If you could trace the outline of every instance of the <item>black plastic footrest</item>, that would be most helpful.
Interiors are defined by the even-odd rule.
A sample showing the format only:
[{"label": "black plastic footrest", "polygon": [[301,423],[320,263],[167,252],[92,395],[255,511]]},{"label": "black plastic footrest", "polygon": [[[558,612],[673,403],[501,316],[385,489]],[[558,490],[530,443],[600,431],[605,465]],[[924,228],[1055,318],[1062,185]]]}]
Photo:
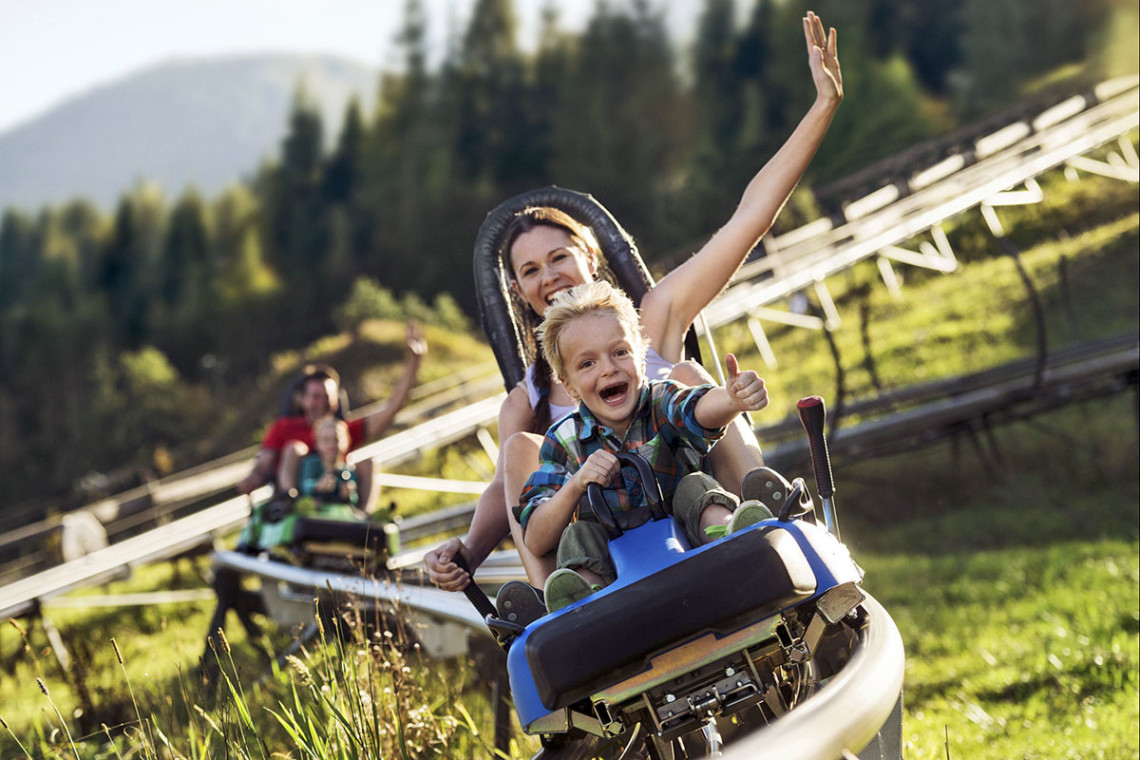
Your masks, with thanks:
[{"label": "black plastic footrest", "polygon": [[542,704],[552,710],[567,706],[641,670],[651,655],[705,631],[728,632],[776,613],[810,596],[816,588],[815,575],[794,538],[783,529],[754,529],[654,574],[540,625],[526,639],[526,654]]}]

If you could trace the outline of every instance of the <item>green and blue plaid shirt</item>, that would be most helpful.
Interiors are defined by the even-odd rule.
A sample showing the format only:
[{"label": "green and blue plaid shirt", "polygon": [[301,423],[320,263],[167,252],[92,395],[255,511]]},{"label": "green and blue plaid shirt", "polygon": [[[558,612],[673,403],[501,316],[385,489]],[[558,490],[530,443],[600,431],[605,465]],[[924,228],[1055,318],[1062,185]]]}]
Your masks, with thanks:
[{"label": "green and blue plaid shirt", "polygon": [[[655,472],[667,505],[671,502],[678,483],[686,475],[706,468],[706,456],[712,444],[724,434],[724,428],[710,429],[702,427],[696,419],[695,410],[698,400],[714,386],[708,385],[690,387],[666,380],[654,380],[642,388],[637,410],[623,439],[619,439],[610,428],[603,426],[585,405],[554,423],[546,434],[539,456],[539,468],[528,479],[520,499],[521,509],[519,520],[524,529],[534,510],[558,491],[594,451],[604,449],[613,453],[634,452],[645,458]],[[620,481],[604,489],[605,500],[613,513],[627,512],[646,503],[641,484],[634,471],[623,467]],[[584,496],[576,515],[590,510]]]}]

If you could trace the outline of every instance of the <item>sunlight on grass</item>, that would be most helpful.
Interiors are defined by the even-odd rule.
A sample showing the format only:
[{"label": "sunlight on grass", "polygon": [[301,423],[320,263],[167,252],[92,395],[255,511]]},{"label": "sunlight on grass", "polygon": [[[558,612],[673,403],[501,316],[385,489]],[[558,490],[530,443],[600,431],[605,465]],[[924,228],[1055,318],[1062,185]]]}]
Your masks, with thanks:
[{"label": "sunlight on grass", "polygon": [[890,611],[901,631],[907,650],[904,733],[910,759],[944,758],[945,731],[949,730],[951,757],[987,758],[1034,757],[1135,757],[1137,742],[1140,648],[1137,587],[1140,576],[1137,542],[1066,542],[1049,547],[928,557],[909,555],[862,557],[869,576],[868,586]]}]

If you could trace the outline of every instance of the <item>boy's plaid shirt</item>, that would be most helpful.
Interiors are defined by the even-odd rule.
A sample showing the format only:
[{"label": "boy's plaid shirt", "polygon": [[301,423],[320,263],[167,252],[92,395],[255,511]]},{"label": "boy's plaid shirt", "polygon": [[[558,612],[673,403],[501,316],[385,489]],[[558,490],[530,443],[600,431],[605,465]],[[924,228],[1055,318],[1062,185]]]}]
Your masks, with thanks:
[{"label": "boy's plaid shirt", "polygon": [[[638,405],[624,439],[619,439],[611,429],[602,425],[585,405],[554,423],[547,433],[541,448],[539,469],[529,477],[520,499],[522,509],[519,518],[524,528],[535,508],[552,497],[582,465],[592,452],[603,448],[611,452],[634,452],[645,458],[655,472],[667,505],[671,502],[678,483],[686,475],[706,468],[705,458],[711,445],[723,435],[725,428],[705,429],[696,421],[695,408],[698,400],[714,386],[708,385],[689,387],[667,380],[653,380],[642,388]],[[634,470],[622,468],[621,481],[603,489],[607,503],[613,513],[627,512],[646,503],[641,484]],[[584,496],[575,515],[593,515]]]}]

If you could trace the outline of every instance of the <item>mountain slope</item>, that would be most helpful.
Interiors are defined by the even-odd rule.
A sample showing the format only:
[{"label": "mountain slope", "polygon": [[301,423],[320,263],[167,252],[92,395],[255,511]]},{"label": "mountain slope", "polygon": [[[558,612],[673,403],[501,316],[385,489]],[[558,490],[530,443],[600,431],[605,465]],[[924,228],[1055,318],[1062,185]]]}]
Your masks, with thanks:
[{"label": "mountain slope", "polygon": [[123,192],[142,179],[159,183],[169,196],[176,196],[190,183],[209,196],[253,170],[264,159],[277,151],[299,82],[323,111],[326,141],[335,139],[346,103],[355,94],[367,110],[374,101],[377,72],[355,61],[329,56],[271,54],[202,59],[182,59],[169,61],[72,98],[47,113],[0,136],[0,207],[14,205],[28,210],[84,195],[108,209]]}]

